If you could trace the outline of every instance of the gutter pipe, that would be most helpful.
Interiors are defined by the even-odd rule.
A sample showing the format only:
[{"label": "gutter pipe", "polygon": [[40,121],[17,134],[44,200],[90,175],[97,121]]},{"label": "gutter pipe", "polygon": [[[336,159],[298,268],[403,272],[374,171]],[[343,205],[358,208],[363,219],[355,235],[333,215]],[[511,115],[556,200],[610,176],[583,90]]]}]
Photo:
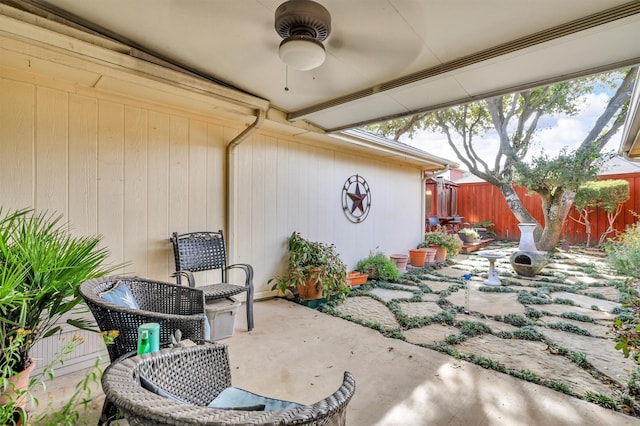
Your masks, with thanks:
[{"label": "gutter pipe", "polygon": [[[236,242],[237,234],[236,229],[237,225],[236,214],[238,209],[237,206],[238,202],[237,191],[238,172],[234,156],[237,148],[240,144],[246,140],[257,130],[263,125],[266,115],[266,110],[258,109],[255,121],[229,142],[226,149],[226,158],[227,180],[225,197],[227,205],[227,216],[226,220],[227,238],[227,246],[232,247],[235,252],[237,246]],[[233,260],[236,256],[228,256]]]}]

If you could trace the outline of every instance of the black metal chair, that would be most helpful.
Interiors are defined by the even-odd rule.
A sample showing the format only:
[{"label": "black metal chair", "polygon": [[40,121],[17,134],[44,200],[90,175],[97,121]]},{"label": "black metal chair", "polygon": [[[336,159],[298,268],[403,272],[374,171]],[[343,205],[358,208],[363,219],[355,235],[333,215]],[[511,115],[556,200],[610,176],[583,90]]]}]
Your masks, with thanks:
[{"label": "black metal chair", "polygon": [[[137,350],[138,334],[138,327],[143,324],[152,322],[160,324],[160,346],[167,345],[171,342],[171,336],[179,329],[182,334],[182,338],[197,341],[205,340],[205,324],[206,319],[203,294],[200,290],[165,282],[150,280],[146,278],[107,276],[83,282],[79,288],[79,293],[92,313],[100,330],[106,332],[117,330],[118,335],[111,344],[106,345],[111,363],[122,357]],[[126,285],[140,308],[134,309],[108,302],[101,297],[102,294],[113,289],[117,285]],[[104,401],[100,423],[107,424],[116,417],[116,407],[108,398]]]},{"label": "black metal chair", "polygon": [[[246,407],[212,408],[206,406],[226,389],[232,386],[227,346],[217,343],[205,343],[196,347],[168,349],[126,359],[109,365],[102,378],[102,386],[106,396],[114,402],[131,425],[306,425],[341,426],[346,424],[346,408],[355,391],[355,380],[351,373],[344,371],[343,382],[335,392],[322,400],[310,405],[299,405],[271,410]],[[151,383],[154,390],[150,390]]]},{"label": "black metal chair", "polygon": [[[253,311],[253,267],[248,264],[227,264],[227,257],[223,231],[214,232],[196,232],[180,234],[174,232],[171,238],[174,254],[176,271],[174,275],[178,284],[182,283],[181,277],[186,277],[190,287],[195,287],[195,280],[193,272],[216,270],[221,271],[221,282],[196,287],[204,292],[205,301],[228,298],[246,291],[246,310],[248,331],[252,330],[254,326]],[[228,283],[228,271],[232,269],[244,270],[245,280],[244,285]]]}]

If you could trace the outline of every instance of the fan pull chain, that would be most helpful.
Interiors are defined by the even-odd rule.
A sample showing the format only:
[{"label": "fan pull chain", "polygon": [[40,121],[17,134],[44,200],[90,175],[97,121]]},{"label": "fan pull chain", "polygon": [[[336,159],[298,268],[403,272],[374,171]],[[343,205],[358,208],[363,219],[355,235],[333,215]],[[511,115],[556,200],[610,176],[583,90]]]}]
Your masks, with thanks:
[{"label": "fan pull chain", "polygon": [[289,91],[288,82],[288,65],[285,65],[285,85],[284,89],[285,91]]}]

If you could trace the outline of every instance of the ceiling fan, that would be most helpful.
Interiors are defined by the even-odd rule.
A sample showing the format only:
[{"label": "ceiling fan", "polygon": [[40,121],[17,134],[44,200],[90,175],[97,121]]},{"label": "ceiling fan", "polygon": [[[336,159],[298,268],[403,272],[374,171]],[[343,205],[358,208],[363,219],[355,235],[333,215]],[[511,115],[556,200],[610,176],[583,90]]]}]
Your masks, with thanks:
[{"label": "ceiling fan", "polygon": [[326,57],[325,47],[322,42],[328,37],[331,31],[331,16],[327,9],[312,0],[288,0],[280,5],[275,11],[275,28],[277,32],[283,39],[279,47],[279,55],[281,60],[291,68],[302,71],[308,71],[321,66]]}]

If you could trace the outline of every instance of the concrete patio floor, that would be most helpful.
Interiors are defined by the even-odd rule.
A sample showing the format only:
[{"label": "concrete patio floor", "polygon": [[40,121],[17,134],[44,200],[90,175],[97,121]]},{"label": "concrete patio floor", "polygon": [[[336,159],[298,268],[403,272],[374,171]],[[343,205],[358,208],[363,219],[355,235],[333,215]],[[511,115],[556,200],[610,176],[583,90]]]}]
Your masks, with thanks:
[{"label": "concrete patio floor", "polygon": [[[229,346],[233,384],[266,395],[310,404],[330,394],[339,386],[344,371],[353,372],[358,388],[347,410],[347,424],[355,426],[395,425],[640,425],[640,419],[614,411],[560,392],[473,364],[420,345],[425,327],[402,331],[407,341],[386,337],[379,331],[281,299],[258,301],[254,306],[256,327],[252,332],[247,332],[243,305],[238,313],[233,336],[221,341]],[[486,268],[486,260],[461,254],[453,265],[438,271],[456,277],[468,272],[474,273],[470,305],[473,312],[495,311],[505,304],[497,299],[492,305],[490,297],[506,295],[501,293],[484,293],[479,291]],[[58,400],[72,389],[82,375],[77,373],[55,379],[48,387]],[[431,311],[430,302],[435,306],[434,296],[448,287],[445,282],[441,289],[434,288],[434,294],[424,294],[424,302],[406,305]],[[404,301],[402,294],[383,294],[404,289],[375,289],[380,299],[397,297]],[[524,347],[525,355],[533,360],[546,356],[545,351]],[[464,304],[464,291],[454,291],[449,297],[454,305]],[[507,350],[514,339],[501,342],[505,350],[504,363],[519,356]],[[102,397],[93,406],[88,422],[94,424],[101,405]],[[373,321],[381,321],[375,310],[360,306],[360,310]],[[574,374],[574,370],[564,371],[545,371],[561,380],[563,375]],[[352,297],[343,306],[372,299],[368,297]],[[440,334],[452,334],[445,325],[432,324],[428,327],[441,327]],[[477,337],[480,349],[492,335]],[[436,288],[439,281],[433,281],[431,285]],[[526,344],[543,343],[520,341]],[[604,305],[606,300],[598,299]]]},{"label": "concrete patio floor", "polygon": [[[462,361],[458,361],[444,354],[395,339],[387,338],[375,331],[284,300],[274,299],[255,303],[256,327],[252,332],[247,332],[240,312],[233,337],[222,341],[229,345],[234,385],[272,396],[307,403],[315,402],[334,391],[340,384],[343,371],[350,371],[356,376],[357,390],[348,407],[347,424],[355,426],[390,425],[640,425],[640,420],[563,394],[548,388],[530,383]],[[49,389],[59,400],[61,394],[70,390],[82,376],[76,373],[60,377],[50,384]],[[91,424],[98,417],[100,404],[94,404],[92,416],[87,421]]]}]

